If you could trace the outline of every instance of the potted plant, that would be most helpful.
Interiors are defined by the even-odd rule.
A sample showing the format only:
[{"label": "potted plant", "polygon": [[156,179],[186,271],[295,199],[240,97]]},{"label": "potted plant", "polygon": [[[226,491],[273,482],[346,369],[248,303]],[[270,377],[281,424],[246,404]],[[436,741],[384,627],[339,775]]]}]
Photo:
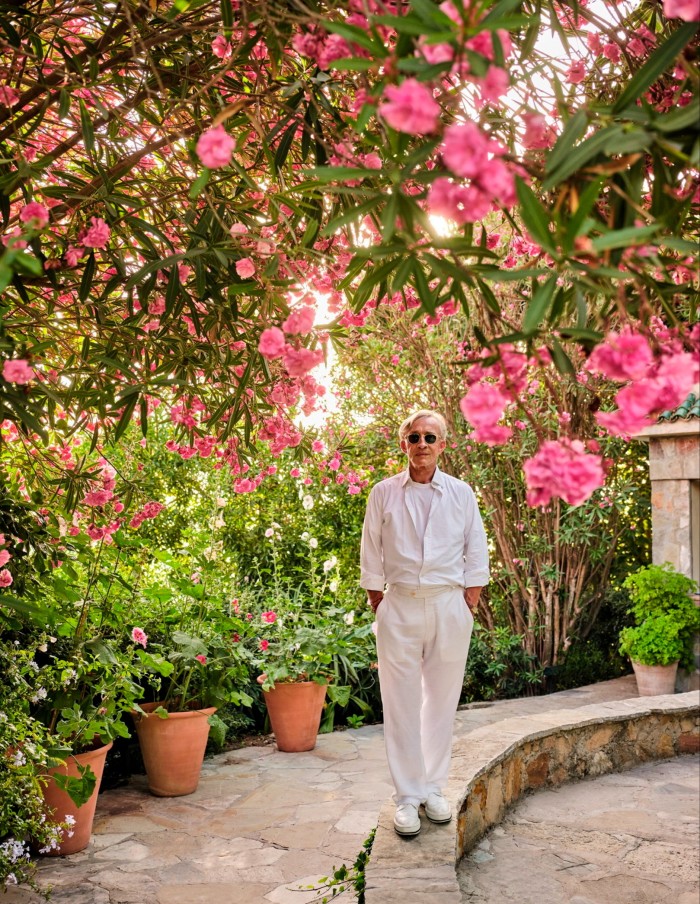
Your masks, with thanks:
[{"label": "potted plant", "polygon": [[151,792],[159,796],[180,796],[193,793],[197,788],[210,729],[214,727],[222,741],[226,728],[215,712],[223,705],[248,706],[253,700],[244,690],[248,678],[247,655],[241,639],[247,628],[218,586],[211,560],[200,563],[200,568],[183,577],[183,567],[192,563],[166,552],[157,552],[156,557],[163,567],[161,571],[162,580],[142,591],[144,621],[132,631],[133,640],[142,647],[136,652],[146,670],[155,700],[134,706],[135,725]]},{"label": "potted plant", "polygon": [[40,776],[48,771],[51,742],[45,726],[30,715],[31,699],[34,695],[32,657],[31,653],[16,646],[14,642],[0,639],[0,673],[4,677],[0,684],[0,819],[0,888],[26,884],[36,891],[41,892],[35,880],[36,865],[32,857],[32,846],[45,854],[59,846],[65,833],[72,832],[72,826],[46,818],[44,795]]},{"label": "potted plant", "polygon": [[640,696],[673,693],[678,663],[692,668],[693,662],[692,648],[694,635],[700,628],[700,611],[691,596],[697,589],[696,583],[690,578],[674,570],[669,562],[662,565],[649,565],[628,576],[622,585],[629,591],[632,603],[631,610],[636,625],[622,629],[620,636],[620,652],[630,657],[635,672]]},{"label": "potted plant", "polygon": [[371,624],[354,625],[344,609],[336,604],[335,598],[338,592],[337,563],[333,556],[319,567],[315,553],[314,538],[307,532],[301,537],[308,545],[308,566],[301,581],[280,576],[279,560],[275,544],[280,539],[279,525],[274,525],[265,533],[271,544],[271,554],[268,567],[258,569],[257,594],[261,610],[258,614],[261,630],[257,643],[257,666],[261,673],[257,680],[261,687],[278,750],[296,753],[314,748],[327,695],[334,704],[347,705],[351,691],[350,686],[337,682],[343,668],[345,675],[353,675],[353,653],[356,643],[371,632]]}]

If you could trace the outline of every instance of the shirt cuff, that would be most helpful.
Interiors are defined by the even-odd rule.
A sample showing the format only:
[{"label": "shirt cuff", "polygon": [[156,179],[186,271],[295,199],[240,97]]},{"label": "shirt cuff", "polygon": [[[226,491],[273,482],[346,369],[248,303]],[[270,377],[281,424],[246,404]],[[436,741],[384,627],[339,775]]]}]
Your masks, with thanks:
[{"label": "shirt cuff", "polygon": [[360,587],[366,590],[383,590],[385,583],[385,579],[383,575],[380,575],[368,573],[363,573],[360,580]]},{"label": "shirt cuff", "polygon": [[490,575],[486,569],[481,571],[472,571],[464,574],[464,588],[473,587],[484,587],[489,583]]}]

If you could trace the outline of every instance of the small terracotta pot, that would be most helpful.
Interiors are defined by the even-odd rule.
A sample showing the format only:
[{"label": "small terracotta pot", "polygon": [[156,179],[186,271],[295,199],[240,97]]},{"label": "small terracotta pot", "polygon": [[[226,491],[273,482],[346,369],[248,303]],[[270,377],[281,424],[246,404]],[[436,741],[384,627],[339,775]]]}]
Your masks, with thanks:
[{"label": "small terracotta pot", "polygon": [[[312,750],[315,746],[326,694],[327,685],[320,685],[312,681],[288,683],[278,682],[272,690],[263,692],[272,728],[278,749],[284,752],[299,752]],[[257,678],[258,684],[263,684],[266,676],[262,675]]]},{"label": "small terracotta pot", "polygon": [[134,714],[136,730],[147,774],[149,789],[154,795],[168,797],[191,794],[197,789],[210,727],[207,719],[216,712],[215,706],[198,710],[167,713],[167,718],[162,718],[152,712],[163,704],[156,702],[140,705],[149,715]]},{"label": "small terracotta pot", "polygon": [[632,661],[632,665],[635,673],[639,696],[650,696],[670,694],[675,693],[675,684],[678,662],[665,666],[651,666]]},{"label": "small terracotta pot", "polygon": [[[88,847],[92,831],[97,800],[107,754],[112,746],[111,742],[106,745],[90,751],[69,756],[64,765],[49,769],[49,778],[43,792],[47,818],[52,821],[61,822],[68,816],[73,816],[75,820],[71,838],[65,830],[59,847],[46,853],[51,856],[65,855],[75,853]],[[51,777],[56,774],[67,775],[73,778],[81,778],[77,767],[89,765],[96,778],[96,784],[93,793],[86,803],[78,808],[66,791],[59,789]]]}]

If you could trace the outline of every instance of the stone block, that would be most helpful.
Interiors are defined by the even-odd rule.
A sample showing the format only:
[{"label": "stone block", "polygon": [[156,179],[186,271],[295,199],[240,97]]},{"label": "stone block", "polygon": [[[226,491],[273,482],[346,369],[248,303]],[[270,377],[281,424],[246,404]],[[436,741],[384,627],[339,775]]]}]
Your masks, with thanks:
[{"label": "stone block", "polygon": [[503,799],[505,807],[507,807],[519,799],[522,792],[522,760],[520,756],[516,754],[503,766]]},{"label": "stone block", "polygon": [[502,770],[499,766],[493,771],[488,780],[486,805],[485,812],[485,822],[490,826],[495,824],[501,820],[505,811],[503,795]]},{"label": "stone block", "polygon": [[594,752],[603,748],[608,744],[618,731],[618,725],[607,724],[593,731],[585,742],[585,749],[590,752]]},{"label": "stone block", "polygon": [[527,784],[528,788],[533,789],[539,788],[546,784],[548,777],[550,761],[550,755],[546,752],[542,752],[534,756],[525,764],[525,768],[527,776]]},{"label": "stone block", "polygon": [[691,754],[700,753],[700,735],[696,733],[684,733],[679,736],[678,740],[679,752],[682,754]]}]

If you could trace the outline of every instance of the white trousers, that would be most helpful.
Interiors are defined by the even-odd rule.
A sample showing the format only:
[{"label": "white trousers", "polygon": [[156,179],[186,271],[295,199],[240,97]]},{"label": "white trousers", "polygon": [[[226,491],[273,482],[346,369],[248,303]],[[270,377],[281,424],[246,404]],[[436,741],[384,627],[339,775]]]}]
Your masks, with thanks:
[{"label": "white trousers", "polygon": [[464,598],[462,588],[442,587],[430,591],[413,589],[402,585],[390,585],[377,610],[377,651],[387,759],[395,790],[396,805],[408,803],[420,806],[431,792],[442,790],[446,784],[449,771],[454,718],[459,700],[474,620]]}]

